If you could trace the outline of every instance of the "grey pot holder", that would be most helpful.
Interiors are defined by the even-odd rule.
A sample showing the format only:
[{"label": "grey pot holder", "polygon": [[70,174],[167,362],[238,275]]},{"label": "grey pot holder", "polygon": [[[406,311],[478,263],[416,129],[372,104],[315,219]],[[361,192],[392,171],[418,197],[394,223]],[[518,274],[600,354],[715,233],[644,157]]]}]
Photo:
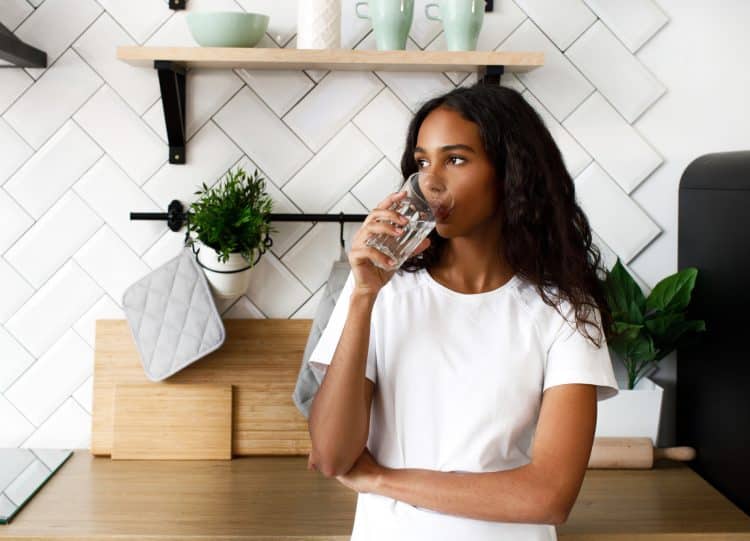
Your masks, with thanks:
[{"label": "grey pot holder", "polygon": [[179,255],[154,270],[127,288],[123,295],[122,304],[147,377],[152,381],[164,380],[189,365],[219,348],[225,340],[225,329],[220,315],[217,310],[206,279],[189,248],[185,248]]}]

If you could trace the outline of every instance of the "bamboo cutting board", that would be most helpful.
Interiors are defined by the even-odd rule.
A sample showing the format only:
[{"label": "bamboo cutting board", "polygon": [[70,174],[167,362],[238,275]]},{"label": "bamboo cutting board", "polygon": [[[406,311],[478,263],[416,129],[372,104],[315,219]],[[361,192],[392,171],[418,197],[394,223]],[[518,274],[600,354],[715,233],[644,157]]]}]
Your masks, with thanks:
[{"label": "bamboo cutting board", "polygon": [[291,400],[312,323],[311,319],[225,319],[226,339],[221,348],[162,382],[154,383],[147,379],[126,320],[101,320],[96,322],[94,382],[91,451],[95,455],[111,456],[113,440],[114,385],[118,383],[166,386],[190,383],[207,383],[233,385],[232,452],[234,456],[251,455],[307,455],[311,448],[306,420]]},{"label": "bamboo cutting board", "polygon": [[231,438],[232,430],[232,385],[200,384],[158,385],[150,384],[118,384],[114,387],[113,436],[112,459],[173,459],[177,460],[200,459],[219,460],[232,458]]}]

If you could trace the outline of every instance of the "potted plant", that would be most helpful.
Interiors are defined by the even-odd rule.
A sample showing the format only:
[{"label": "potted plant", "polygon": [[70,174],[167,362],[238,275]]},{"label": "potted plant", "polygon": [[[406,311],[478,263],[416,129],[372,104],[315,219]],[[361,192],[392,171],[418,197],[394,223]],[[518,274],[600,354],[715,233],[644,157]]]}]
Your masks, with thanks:
[{"label": "potted plant", "polygon": [[697,268],[687,268],[663,279],[657,283],[646,299],[640,288],[618,259],[603,283],[608,306],[612,313],[613,322],[606,332],[608,346],[613,359],[619,359],[626,371],[627,389],[621,389],[618,395],[599,404],[596,437],[650,437],[656,447],[661,409],[663,389],[646,375],[658,368],[656,363],[679,346],[691,345],[697,338],[697,333],[705,331],[705,322],[701,320],[687,320],[686,312],[697,277]]},{"label": "potted plant", "polygon": [[268,224],[268,215],[271,211],[272,201],[265,191],[265,180],[256,169],[251,177],[239,166],[235,171],[228,170],[224,180],[209,188],[204,182],[201,189],[193,193],[201,197],[191,205],[188,214],[186,244],[193,247],[198,263],[203,269],[215,295],[222,298],[232,298],[243,294],[249,285],[250,271],[265,251],[272,243],[269,233],[277,231]]}]

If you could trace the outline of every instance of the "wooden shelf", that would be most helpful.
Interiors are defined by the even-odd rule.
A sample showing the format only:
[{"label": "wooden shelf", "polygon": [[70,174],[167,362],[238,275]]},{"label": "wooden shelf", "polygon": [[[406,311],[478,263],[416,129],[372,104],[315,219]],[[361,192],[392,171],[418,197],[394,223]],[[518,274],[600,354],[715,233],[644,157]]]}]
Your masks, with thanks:
[{"label": "wooden shelf", "polygon": [[498,85],[504,71],[517,72],[528,71],[543,65],[544,54],[539,52],[461,51],[393,51],[338,49],[221,48],[200,47],[156,47],[122,46],[117,48],[117,58],[132,65],[157,68],[169,146],[169,163],[185,164],[185,117],[186,69],[191,68],[289,70],[319,69],[326,70],[390,71],[421,72],[477,72],[480,82]]},{"label": "wooden shelf", "polygon": [[462,51],[391,51],[334,49],[322,50],[263,48],[155,47],[122,46],[117,48],[117,58],[130,64],[153,67],[155,61],[168,61],[180,63],[189,68],[239,68],[281,70],[321,69],[330,70],[391,71],[465,71],[474,72],[488,66],[504,66],[505,71],[527,71],[543,65],[543,52]]}]

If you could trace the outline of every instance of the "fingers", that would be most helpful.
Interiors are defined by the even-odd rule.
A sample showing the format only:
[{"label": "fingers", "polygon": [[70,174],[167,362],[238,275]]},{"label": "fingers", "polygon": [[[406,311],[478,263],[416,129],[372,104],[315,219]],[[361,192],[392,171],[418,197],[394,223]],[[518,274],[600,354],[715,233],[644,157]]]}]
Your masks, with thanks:
[{"label": "fingers", "polygon": [[378,204],[373,210],[382,209],[386,209],[390,207],[393,203],[403,198],[406,194],[406,189],[399,192],[395,192],[391,194]]},{"label": "fingers", "polygon": [[407,218],[394,210],[384,209],[377,209],[367,216],[362,225],[367,225],[372,223],[385,222],[391,222],[402,225],[406,225],[408,222]]},{"label": "fingers", "polygon": [[385,268],[389,267],[395,264],[395,261],[391,260],[387,255],[373,247],[363,245],[352,249],[350,253],[354,260],[363,260],[368,259],[374,262],[377,261]]}]

